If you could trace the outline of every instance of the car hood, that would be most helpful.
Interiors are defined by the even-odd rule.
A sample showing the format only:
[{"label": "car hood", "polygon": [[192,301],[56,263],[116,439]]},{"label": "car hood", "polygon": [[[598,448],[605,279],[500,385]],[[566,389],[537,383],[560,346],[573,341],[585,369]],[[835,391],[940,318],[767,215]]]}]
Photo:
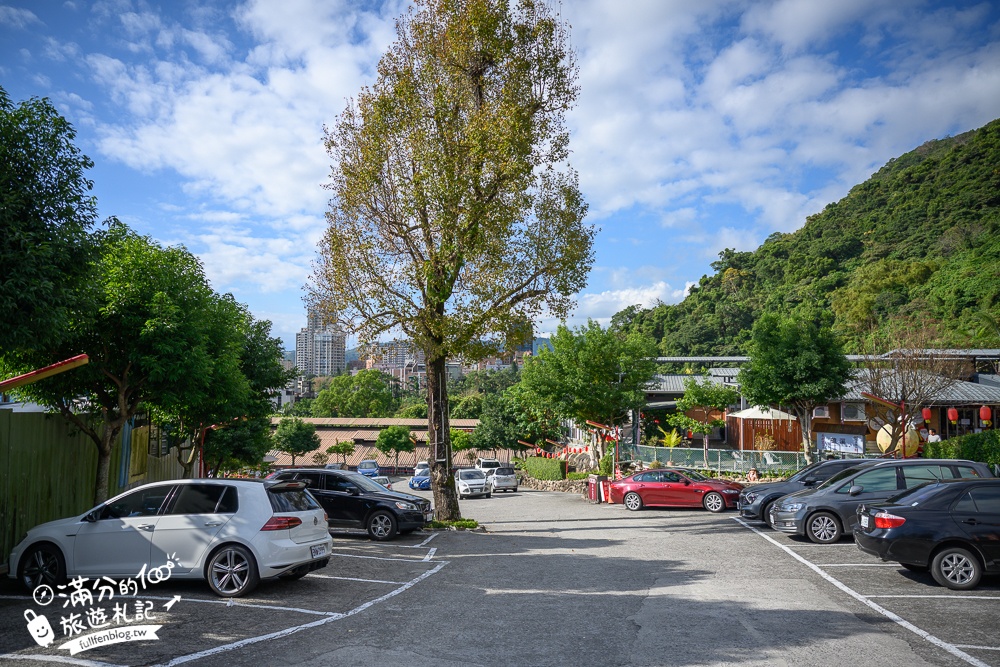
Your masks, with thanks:
[{"label": "car hood", "polygon": [[379,499],[387,501],[404,501],[420,505],[427,502],[425,498],[402,492],[387,490],[383,492],[370,492],[365,494],[366,497]]},{"label": "car hood", "polygon": [[787,495],[780,499],[781,503],[789,502],[793,499],[807,499],[822,492],[814,488],[808,488]]},{"label": "car hood", "polygon": [[806,490],[804,486],[797,482],[781,481],[783,482],[774,482],[747,486],[747,491],[757,494],[781,493],[783,495],[793,493],[802,490]]},{"label": "car hood", "polygon": [[34,526],[28,532],[29,536],[33,536],[40,533],[49,534],[53,529],[57,529],[61,532],[68,530],[73,530],[73,535],[82,524],[82,519],[89,511],[88,512],[77,516],[55,520]]},{"label": "car hood", "polygon": [[741,490],[744,486],[735,482],[714,479],[697,483],[711,488],[714,490],[721,490],[732,489]]}]

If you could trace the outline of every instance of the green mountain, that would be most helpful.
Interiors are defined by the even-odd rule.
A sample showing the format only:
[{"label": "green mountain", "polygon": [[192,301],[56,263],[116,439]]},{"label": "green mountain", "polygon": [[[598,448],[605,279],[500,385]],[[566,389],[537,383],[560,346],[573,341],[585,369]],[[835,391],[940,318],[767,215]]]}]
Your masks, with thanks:
[{"label": "green mountain", "polygon": [[663,355],[741,355],[755,319],[766,312],[832,319],[836,329],[844,335],[848,349],[856,349],[863,335],[895,318],[910,318],[916,322],[936,323],[936,344],[951,346],[996,345],[1000,342],[975,338],[977,318],[1000,315],[1000,119],[981,128],[952,138],[931,141],[892,161],[838,202],[812,217],[796,233],[774,233],[754,252],[723,251],[712,267],[716,273],[704,276],[683,301],[675,305],[660,304],[648,310],[633,306],[615,315],[615,325],[646,332],[659,341]]}]

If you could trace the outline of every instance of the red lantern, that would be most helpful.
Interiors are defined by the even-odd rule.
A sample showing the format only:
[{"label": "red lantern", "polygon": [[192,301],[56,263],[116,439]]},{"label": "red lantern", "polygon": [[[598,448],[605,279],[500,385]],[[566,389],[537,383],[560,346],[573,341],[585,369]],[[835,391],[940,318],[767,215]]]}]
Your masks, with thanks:
[{"label": "red lantern", "polygon": [[924,407],[921,412],[925,422],[929,422],[932,416],[932,412],[930,408]]},{"label": "red lantern", "polygon": [[992,412],[990,407],[984,405],[980,407],[979,411],[980,419],[983,424],[987,426],[991,425]]},{"label": "red lantern", "polygon": [[947,413],[948,420],[954,425],[957,424],[959,417],[957,408],[951,407],[953,408],[948,408]]}]

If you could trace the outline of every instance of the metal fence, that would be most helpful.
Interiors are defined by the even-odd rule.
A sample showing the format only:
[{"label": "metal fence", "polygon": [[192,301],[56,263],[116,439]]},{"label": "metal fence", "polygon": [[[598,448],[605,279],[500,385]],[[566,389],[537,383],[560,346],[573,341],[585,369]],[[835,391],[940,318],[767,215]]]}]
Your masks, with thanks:
[{"label": "metal fence", "polygon": [[756,468],[761,475],[790,474],[807,465],[802,452],[772,451],[743,451],[728,449],[709,449],[707,459],[703,448],[657,447],[637,445],[637,457],[647,465],[656,460],[666,466],[673,466],[712,470],[718,472],[746,473],[752,468]]}]

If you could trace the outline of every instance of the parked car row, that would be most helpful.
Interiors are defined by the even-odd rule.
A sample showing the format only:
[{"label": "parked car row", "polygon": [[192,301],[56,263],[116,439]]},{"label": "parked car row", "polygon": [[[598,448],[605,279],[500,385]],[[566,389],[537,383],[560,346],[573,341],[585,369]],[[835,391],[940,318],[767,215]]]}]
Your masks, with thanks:
[{"label": "parked car row", "polygon": [[[506,466],[496,459],[479,458],[476,463],[476,467],[471,469],[460,469],[455,471],[456,488],[459,498],[483,496],[489,498],[493,492],[502,491],[517,491],[519,485],[514,467]],[[421,461],[416,464],[414,473],[407,484],[412,489],[427,490],[431,488],[429,462]]]}]

